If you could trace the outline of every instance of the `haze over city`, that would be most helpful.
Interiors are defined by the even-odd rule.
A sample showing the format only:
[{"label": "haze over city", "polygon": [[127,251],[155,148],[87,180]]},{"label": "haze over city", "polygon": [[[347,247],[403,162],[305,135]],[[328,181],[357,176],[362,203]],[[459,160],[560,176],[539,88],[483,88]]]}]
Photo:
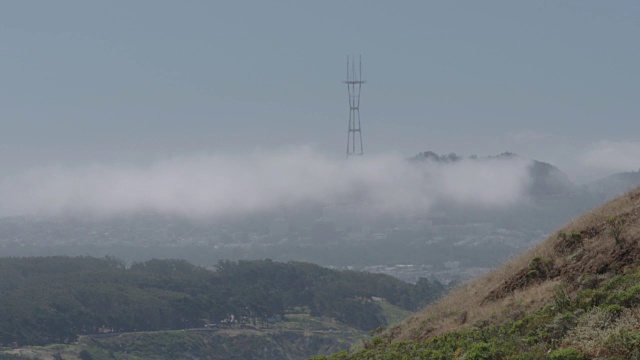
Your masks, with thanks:
[{"label": "haze over city", "polygon": [[[274,2],[198,2],[142,1],[131,3],[64,1],[4,4],[0,17],[2,92],[0,104],[3,109],[0,156],[0,191],[3,215],[31,213],[89,212],[108,213],[148,208],[191,215],[249,211],[307,201],[324,202],[339,198],[360,183],[373,204],[385,211],[427,209],[440,198],[495,207],[521,200],[526,185],[524,159],[509,164],[465,161],[453,167],[435,167],[417,172],[403,161],[421,151],[486,156],[508,151],[556,165],[580,184],[618,171],[638,171],[640,154],[638,84],[639,49],[634,45],[639,28],[640,5],[632,1],[605,3],[597,1],[515,3],[507,1],[441,3],[431,2],[333,1],[317,3]],[[348,106],[344,84],[346,55],[362,54],[363,79],[361,112],[365,157],[359,162],[344,162]],[[427,185],[417,183],[427,176]]]}]

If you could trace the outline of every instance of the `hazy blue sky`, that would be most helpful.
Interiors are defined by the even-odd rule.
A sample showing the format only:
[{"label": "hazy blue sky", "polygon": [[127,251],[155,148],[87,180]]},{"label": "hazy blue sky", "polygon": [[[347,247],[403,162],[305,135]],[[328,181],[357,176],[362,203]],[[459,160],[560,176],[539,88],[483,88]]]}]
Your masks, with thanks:
[{"label": "hazy blue sky", "polygon": [[553,163],[567,170],[574,179],[585,179],[609,172],[640,169],[640,46],[640,1],[124,1],[4,1],[0,7],[0,167],[7,170],[46,164],[135,163],[192,153],[228,153],[311,145],[324,154],[341,156],[345,152],[348,108],[344,79],[346,54],[362,54],[364,79],[361,108],[365,154],[398,152],[406,157],[425,150],[485,155],[508,151]]}]

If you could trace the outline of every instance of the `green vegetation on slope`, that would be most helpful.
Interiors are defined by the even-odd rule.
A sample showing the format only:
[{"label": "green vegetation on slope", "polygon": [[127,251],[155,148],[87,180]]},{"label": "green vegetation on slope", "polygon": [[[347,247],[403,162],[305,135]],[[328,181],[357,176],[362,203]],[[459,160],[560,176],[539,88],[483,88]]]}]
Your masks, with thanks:
[{"label": "green vegetation on slope", "polygon": [[220,262],[215,272],[177,260],[155,260],[134,264],[128,268],[113,258],[98,259],[89,257],[45,257],[40,258],[8,258],[0,259],[0,333],[0,344],[6,346],[40,345],[55,343],[70,343],[76,340],[78,335],[195,328],[211,324],[218,327],[248,325],[268,327],[275,321],[282,321],[286,314],[307,308],[312,316],[326,317],[355,328],[367,331],[388,323],[381,307],[372,297],[382,297],[389,303],[406,310],[413,310],[436,298],[443,290],[441,285],[422,280],[415,285],[405,283],[389,276],[349,271],[336,271],[305,263],[279,263],[267,260],[261,261]]},{"label": "green vegetation on slope", "polygon": [[529,313],[514,313],[512,319],[501,324],[479,323],[469,329],[453,331],[422,341],[406,341],[392,342],[390,336],[379,336],[367,341],[365,348],[350,355],[346,351],[327,357],[319,357],[315,359],[350,359],[354,360],[375,359],[515,359],[588,359],[593,358],[632,359],[640,358],[640,281],[640,268],[635,268],[633,272],[614,276],[596,287],[581,289],[573,300],[561,287],[556,288],[553,303]]},{"label": "green vegetation on slope", "polygon": [[640,359],[640,188],[576,220],[537,247],[494,272],[463,286],[403,324],[367,341],[364,347],[353,352],[343,351],[327,357],[321,356],[313,359],[349,360],[380,359],[565,359]]}]

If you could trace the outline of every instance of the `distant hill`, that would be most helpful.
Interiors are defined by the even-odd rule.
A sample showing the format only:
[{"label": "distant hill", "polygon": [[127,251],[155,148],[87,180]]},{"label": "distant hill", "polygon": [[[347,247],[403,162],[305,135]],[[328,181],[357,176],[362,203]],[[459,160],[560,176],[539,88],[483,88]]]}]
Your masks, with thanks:
[{"label": "distant hill", "polygon": [[530,167],[530,173],[532,180],[530,188],[530,194],[537,197],[548,196],[556,196],[569,194],[575,190],[575,184],[570,180],[566,174],[556,167],[550,164],[535,160]]},{"label": "distant hill", "polygon": [[627,192],[640,185],[640,171],[635,172],[625,172],[617,173],[595,181],[585,185],[585,187],[589,192],[602,195],[603,197],[610,198],[616,197]]},{"label": "distant hill", "polygon": [[535,247],[488,274],[461,286],[435,303],[400,325],[389,328],[381,335],[373,338],[360,350],[335,354],[330,359],[397,359],[401,358],[446,359],[640,359],[640,226],[640,187],[575,219]]},{"label": "distant hill", "polygon": [[455,153],[451,153],[442,155],[436,153],[432,151],[425,151],[418,154],[408,159],[410,161],[415,162],[428,161],[432,161],[441,163],[454,162],[462,160],[463,158]]},{"label": "distant hill", "polygon": [[[256,261],[221,261],[214,271],[195,266],[183,260],[152,260],[127,266],[113,258],[59,257],[0,258],[0,346],[20,347],[25,345],[72,344],[81,336],[103,336],[114,334],[189,329],[217,329],[224,338],[228,334],[244,334],[243,329],[250,329],[261,337],[248,337],[246,341],[261,341],[276,347],[279,332],[270,331],[277,323],[284,332],[292,329],[281,324],[298,324],[292,328],[297,330],[303,322],[326,322],[336,324],[310,328],[320,333],[335,331],[348,332],[352,341],[359,334],[387,324],[402,313],[419,308],[440,296],[444,289],[439,283],[422,279],[416,284],[409,284],[387,275],[350,271],[339,271],[301,262],[279,263],[268,260]],[[327,342],[327,349],[350,345],[344,342]],[[308,351],[322,351],[321,343],[310,347]],[[279,350],[278,354],[289,358],[294,355]],[[298,339],[293,332],[287,336]],[[307,351],[306,356],[318,354]],[[215,341],[224,341],[218,336]]]},{"label": "distant hill", "polygon": [[[548,163],[535,160],[531,160],[531,164],[529,168],[530,184],[529,191],[529,195],[535,198],[565,195],[574,191],[576,186],[569,178],[566,174],[556,167]],[[431,161],[439,163],[454,163],[464,159],[462,156],[452,153],[441,155],[431,151],[424,151],[410,158],[409,161],[414,162],[420,162]],[[494,156],[480,157],[472,156],[467,159],[471,160],[506,160],[520,158],[515,153],[505,152]]]},{"label": "distant hill", "polygon": [[[539,160],[531,160],[529,171],[531,182],[529,193],[534,198],[556,197],[560,196],[573,197],[593,197],[595,201],[611,199],[627,192],[640,185],[640,170],[635,172],[620,172],[594,181],[582,186],[574,184],[563,171],[555,166]],[[416,162],[432,161],[439,163],[454,163],[463,160],[464,157],[455,153],[443,154],[438,154],[432,151],[424,151],[410,158],[409,161]],[[471,160],[494,159],[507,159],[518,158],[518,155],[510,152],[506,152],[493,156],[480,157],[474,156],[466,158]]]}]

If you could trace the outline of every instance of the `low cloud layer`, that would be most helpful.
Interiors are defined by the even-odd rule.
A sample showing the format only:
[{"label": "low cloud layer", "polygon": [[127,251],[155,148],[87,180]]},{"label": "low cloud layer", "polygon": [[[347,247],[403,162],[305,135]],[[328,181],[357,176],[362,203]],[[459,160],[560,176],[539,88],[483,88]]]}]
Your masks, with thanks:
[{"label": "low cloud layer", "polygon": [[610,141],[604,140],[593,144],[584,157],[583,162],[588,166],[595,168],[613,172],[632,171],[637,171],[640,167],[640,143],[629,141]]},{"label": "low cloud layer", "polygon": [[35,214],[41,215],[84,214],[95,216],[117,215],[147,210],[192,217],[210,217],[248,214],[311,202],[330,205],[357,201],[381,213],[426,212],[439,202],[454,202],[459,204],[494,208],[512,205],[525,197],[529,179],[528,172],[529,162],[521,159],[462,160],[454,163],[440,164],[430,162],[412,163],[396,155],[367,156],[349,159],[334,159],[307,148],[286,151],[257,153],[250,155],[205,155],[185,157],[157,162],[149,166],[127,166],[99,165],[77,168],[39,168],[0,179],[0,216]]}]

